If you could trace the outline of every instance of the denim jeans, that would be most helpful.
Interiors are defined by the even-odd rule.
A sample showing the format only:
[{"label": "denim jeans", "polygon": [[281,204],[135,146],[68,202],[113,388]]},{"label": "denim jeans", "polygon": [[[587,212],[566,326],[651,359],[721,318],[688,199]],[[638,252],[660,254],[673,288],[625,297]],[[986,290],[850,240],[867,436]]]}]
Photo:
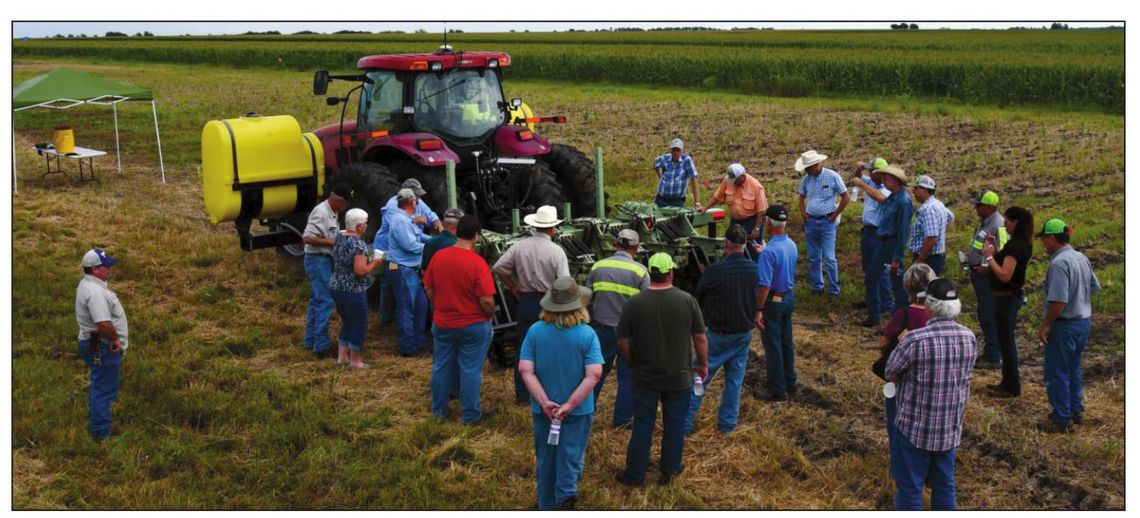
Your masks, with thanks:
[{"label": "denim jeans", "polygon": [[[541,309],[540,303],[542,294],[524,294],[520,296],[516,312],[518,335],[518,351],[521,351],[522,343],[530,327],[538,320]],[[514,377],[515,387],[515,398],[517,402],[530,402],[530,393],[526,388],[518,369],[518,359],[516,354]]]},{"label": "denim jeans", "polygon": [[[937,276],[941,277],[946,263],[946,257],[944,253],[942,254],[930,254],[925,262],[934,272]],[[912,264],[916,263],[918,255],[916,252],[912,257]]]},{"label": "denim jeans", "polygon": [[892,306],[891,298],[892,288],[888,270],[884,268],[882,260],[878,256],[878,249],[882,242],[876,234],[877,228],[865,225],[861,232],[861,260],[864,277],[865,297],[868,318],[875,322],[880,322],[882,310],[889,310]]},{"label": "denim jeans", "polygon": [[[751,330],[742,333],[724,334],[709,330],[707,334],[708,346],[708,379],[704,381],[705,388],[709,386],[720,368],[724,367],[725,383],[718,412],[717,427],[722,433],[729,433],[737,427],[740,401],[740,393],[745,373],[745,367],[752,335]],[[701,406],[704,396],[693,393],[690,398],[689,407],[685,422],[685,434],[691,433],[694,427],[695,415]]]},{"label": "denim jeans", "polygon": [[414,353],[424,348],[427,344],[426,327],[428,302],[419,276],[413,268],[401,266],[395,272],[396,282],[393,286],[396,296],[396,324],[399,348],[399,353],[405,355]]},{"label": "denim jeans", "polygon": [[990,286],[990,275],[981,275],[971,271],[970,276],[977,300],[977,311],[979,324],[982,329],[985,343],[981,357],[993,363],[1001,363],[1001,354],[1000,343],[998,339],[994,304]]},{"label": "denim jeans", "polygon": [[889,475],[892,480],[897,480],[897,466],[901,455],[898,451],[899,444],[897,438],[898,431],[895,421],[897,417],[897,400],[894,398],[885,398],[886,422],[886,426],[888,439],[889,459]]},{"label": "denim jeans", "polygon": [[603,375],[594,388],[595,401],[598,401],[604,382],[616,363],[617,375],[617,391],[614,405],[613,426],[624,426],[632,421],[633,408],[632,395],[632,369],[620,354],[616,339],[616,332],[614,328],[602,326],[595,323],[591,323],[600,341],[603,359]]},{"label": "denim jeans", "polygon": [[1053,410],[1049,418],[1058,421],[1070,420],[1074,415],[1084,412],[1083,397],[1083,383],[1080,363],[1092,323],[1090,319],[1064,321],[1056,320],[1050,326],[1044,357],[1044,378],[1049,401]]},{"label": "denim jeans", "polygon": [[765,326],[761,333],[762,342],[765,352],[765,363],[767,372],[766,385],[776,395],[785,395],[796,386],[797,379],[794,366],[794,347],[792,333],[792,318],[795,300],[793,293],[789,291],[782,302],[774,302],[770,296],[763,309]]},{"label": "denim jeans", "polygon": [[330,318],[335,306],[328,284],[332,273],[332,262],[329,256],[323,255],[305,254],[304,259],[304,267],[310,282],[311,295],[306,316],[304,347],[319,352],[326,350],[329,346],[328,328]]},{"label": "denim jeans", "polygon": [[81,357],[89,369],[90,379],[88,394],[88,432],[96,440],[106,439],[111,433],[111,405],[117,397],[120,383],[120,368],[122,352],[110,352],[110,344],[100,343],[96,351],[91,350],[89,340],[80,340],[78,344],[79,352]]},{"label": "denim jeans", "polygon": [[366,334],[368,323],[368,313],[366,292],[348,292],[337,290],[330,290],[335,303],[337,312],[341,319],[341,329],[338,339],[338,345],[344,345],[355,351],[361,351]]},{"label": "denim jeans", "polygon": [[452,329],[433,326],[434,354],[430,383],[431,399],[431,411],[433,415],[444,418],[448,416],[449,395],[455,392],[454,384],[458,373],[460,399],[462,410],[462,422],[467,423],[479,421],[482,416],[480,397],[482,378],[482,369],[491,340],[493,331],[489,322],[481,322],[461,328]]},{"label": "denim jeans", "polygon": [[634,482],[643,484],[648,466],[653,432],[656,422],[658,402],[661,402],[663,432],[660,463],[660,472],[678,476],[683,469],[682,460],[684,444],[684,422],[688,407],[691,389],[675,391],[660,391],[635,385],[633,391],[634,407],[634,420],[631,434],[627,449],[626,470]]},{"label": "denim jeans", "polygon": [[1016,327],[1018,312],[1024,304],[1022,297],[1014,295],[993,295],[996,329],[1002,355],[1002,374],[1001,387],[1011,394],[1020,395],[1021,391],[1018,354],[1016,342]]},{"label": "denim jeans", "polygon": [[805,234],[809,267],[809,279],[812,289],[818,291],[823,291],[825,287],[822,274],[826,275],[828,284],[827,291],[833,294],[840,294],[840,289],[838,275],[838,266],[835,249],[836,233],[836,224],[825,218],[815,218],[810,216],[805,225]]},{"label": "denim jeans", "polygon": [[685,199],[685,195],[678,198],[664,197],[660,195],[655,195],[655,205],[658,207],[684,207]]},{"label": "denim jeans", "polygon": [[382,323],[390,323],[394,322],[395,305],[396,305],[393,287],[395,283],[395,273],[390,274],[386,260],[381,269],[383,273],[378,277],[379,287],[379,312]]},{"label": "denim jeans", "polygon": [[931,485],[931,510],[954,510],[956,506],[956,484],[954,478],[954,465],[956,454],[956,448],[940,452],[934,452],[920,449],[914,446],[904,433],[895,434],[898,445],[899,460],[897,464],[895,506],[895,510],[921,510],[923,503],[923,492],[926,481]]},{"label": "denim jeans", "polygon": [[[877,257],[879,264],[885,265],[894,301],[889,312],[893,314],[896,311],[909,305],[909,297],[903,285],[903,276],[905,272],[905,264],[900,263],[896,273],[890,273],[889,265],[893,262],[893,256],[897,243],[897,236],[886,240],[880,240]],[[888,305],[884,302],[884,306]]]},{"label": "denim jeans", "polygon": [[534,440],[536,459],[536,480],[538,505],[539,509],[554,509],[567,499],[577,495],[577,485],[584,467],[584,458],[593,421],[593,414],[567,416],[561,423],[559,444],[553,446],[547,443],[551,422],[543,413],[533,414],[534,426]]}]

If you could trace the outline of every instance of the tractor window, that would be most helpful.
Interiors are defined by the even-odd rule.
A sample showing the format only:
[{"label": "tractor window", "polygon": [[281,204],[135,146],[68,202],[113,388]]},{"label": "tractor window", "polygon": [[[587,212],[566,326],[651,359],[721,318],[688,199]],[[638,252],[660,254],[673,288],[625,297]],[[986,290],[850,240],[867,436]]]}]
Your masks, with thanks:
[{"label": "tractor window", "polygon": [[416,78],[414,94],[416,111],[415,122],[420,129],[461,139],[480,138],[504,123],[504,114],[498,105],[503,99],[496,70],[483,70],[461,69],[448,72],[441,77],[437,74],[421,74]]},{"label": "tractor window", "polygon": [[369,131],[390,130],[394,128],[393,112],[399,113],[403,106],[403,84],[392,71],[376,71],[367,73],[374,83],[370,85],[366,85],[362,92],[361,115],[362,120]]}]

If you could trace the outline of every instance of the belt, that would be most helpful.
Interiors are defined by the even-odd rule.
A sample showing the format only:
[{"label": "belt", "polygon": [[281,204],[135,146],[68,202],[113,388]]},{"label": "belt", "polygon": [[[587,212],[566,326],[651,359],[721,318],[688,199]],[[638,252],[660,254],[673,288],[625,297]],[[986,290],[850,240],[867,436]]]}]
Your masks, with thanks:
[{"label": "belt", "polygon": [[1071,318],[1059,317],[1054,320],[1060,322],[1068,322],[1075,321],[1086,320],[1091,317],[1073,317]]},{"label": "belt", "polygon": [[713,332],[719,334],[725,335],[746,333],[751,331],[753,324],[750,323],[749,326],[741,330],[722,330],[709,326],[708,329]]},{"label": "belt", "polygon": [[521,291],[520,296],[536,296],[540,297],[545,296],[545,292],[522,292]]},{"label": "belt", "polygon": [[1023,290],[1018,289],[1014,291],[1004,290],[991,290],[991,296],[1012,297],[1019,297],[1023,296]]},{"label": "belt", "polygon": [[333,257],[327,254],[315,253],[307,253],[304,255],[309,256],[331,258]]},{"label": "belt", "polygon": [[820,216],[810,215],[811,214],[808,215],[810,219],[826,219],[831,215],[829,214]]},{"label": "belt", "polygon": [[879,226],[867,224],[866,223],[862,226],[863,230],[877,230]]}]

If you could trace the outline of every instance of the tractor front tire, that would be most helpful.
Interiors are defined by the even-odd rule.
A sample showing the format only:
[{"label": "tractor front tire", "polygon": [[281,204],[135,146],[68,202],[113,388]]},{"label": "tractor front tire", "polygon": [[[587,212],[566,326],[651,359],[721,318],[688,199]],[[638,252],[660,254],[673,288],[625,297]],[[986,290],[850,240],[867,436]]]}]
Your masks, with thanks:
[{"label": "tractor front tire", "polygon": [[347,166],[336,173],[334,182],[345,182],[353,188],[353,196],[349,199],[350,208],[360,208],[369,213],[368,228],[364,237],[365,241],[370,242],[374,237],[380,225],[382,217],[381,210],[390,198],[395,195],[400,188],[400,183],[396,175],[383,165],[372,162],[356,162]]},{"label": "tractor front tire", "polygon": [[572,217],[601,217],[602,215],[597,207],[595,165],[586,155],[574,147],[561,144],[553,144],[551,152],[542,157],[569,195],[572,206]]},{"label": "tractor front tire", "polygon": [[400,158],[389,164],[390,170],[402,181],[412,177],[418,180],[426,193],[423,197],[429,208],[441,217],[444,211],[448,208],[446,172],[444,167],[425,167],[405,158]]}]

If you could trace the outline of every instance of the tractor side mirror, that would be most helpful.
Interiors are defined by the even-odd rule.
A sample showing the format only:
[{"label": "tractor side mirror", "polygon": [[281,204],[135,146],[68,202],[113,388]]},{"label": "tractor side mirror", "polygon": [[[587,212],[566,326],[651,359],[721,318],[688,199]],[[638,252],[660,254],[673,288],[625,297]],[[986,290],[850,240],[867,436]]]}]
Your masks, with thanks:
[{"label": "tractor side mirror", "polygon": [[341,99],[337,97],[333,96],[331,96],[326,98],[326,104],[330,106],[334,106],[338,105],[341,101]]},{"label": "tractor side mirror", "polygon": [[316,72],[314,75],[313,86],[313,93],[318,96],[326,94],[327,92],[330,79],[328,71],[321,70]]},{"label": "tractor side mirror", "polygon": [[522,104],[522,99],[520,98],[515,98],[511,99],[511,106],[515,108],[519,108]]}]

